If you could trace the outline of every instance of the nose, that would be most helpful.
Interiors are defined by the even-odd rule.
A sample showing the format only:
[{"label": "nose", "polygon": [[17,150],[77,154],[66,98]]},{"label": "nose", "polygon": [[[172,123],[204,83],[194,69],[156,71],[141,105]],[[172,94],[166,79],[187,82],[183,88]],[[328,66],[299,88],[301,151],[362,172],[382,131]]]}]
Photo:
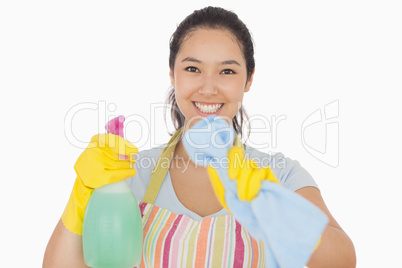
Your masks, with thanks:
[{"label": "nose", "polygon": [[219,91],[218,88],[217,84],[213,75],[207,75],[209,76],[205,76],[202,84],[200,88],[199,89],[199,93],[207,97],[210,96],[217,95]]}]

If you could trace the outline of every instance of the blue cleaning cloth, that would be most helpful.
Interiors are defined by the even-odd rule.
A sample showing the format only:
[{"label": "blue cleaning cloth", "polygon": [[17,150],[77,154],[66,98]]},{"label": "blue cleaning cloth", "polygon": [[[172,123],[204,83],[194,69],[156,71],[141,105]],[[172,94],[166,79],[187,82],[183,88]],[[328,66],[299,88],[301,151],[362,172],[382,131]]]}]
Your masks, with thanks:
[{"label": "blue cleaning cloth", "polygon": [[205,166],[212,165],[218,173],[219,177],[225,188],[225,201],[232,214],[240,224],[244,226],[253,238],[264,243],[266,265],[270,268],[282,267],[287,268],[294,268],[303,267],[308,261],[318,241],[328,222],[328,217],[316,206],[299,195],[275,183],[268,181],[263,181],[259,194],[250,202],[239,200],[237,194],[237,185],[236,180],[230,180],[228,176],[228,168],[227,161],[221,161],[226,158],[235,138],[235,131],[226,121],[217,116],[210,116],[202,119],[184,134],[182,141],[187,152],[194,163]]}]

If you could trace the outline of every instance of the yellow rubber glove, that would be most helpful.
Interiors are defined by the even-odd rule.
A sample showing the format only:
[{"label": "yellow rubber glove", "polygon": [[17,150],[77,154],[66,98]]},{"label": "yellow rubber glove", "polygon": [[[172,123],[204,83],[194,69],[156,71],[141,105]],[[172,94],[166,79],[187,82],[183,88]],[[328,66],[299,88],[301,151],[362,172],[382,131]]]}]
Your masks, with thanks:
[{"label": "yellow rubber glove", "polygon": [[[77,178],[74,184],[70,198],[62,216],[62,221],[66,228],[75,234],[82,235],[83,221],[87,204],[94,189],[107,184],[122,181],[134,176],[136,172],[133,166],[135,162],[134,155],[138,153],[138,149],[128,141],[117,135],[111,134],[100,134],[92,137],[91,142],[78,159],[74,167],[77,174]],[[124,159],[119,155],[125,155]]]},{"label": "yellow rubber glove", "polygon": [[[259,168],[257,164],[252,160],[248,159],[244,159],[244,151],[241,147],[233,146],[228,150],[228,175],[229,179],[237,181],[237,193],[239,200],[251,202],[258,194],[260,190],[262,181],[265,180],[271,181],[275,183],[280,184],[279,182],[269,167]],[[229,211],[230,211],[225,201],[225,189],[216,171],[212,166],[208,166],[207,170],[216,195],[221,204]],[[314,250],[316,250],[321,242],[321,237],[320,237]]]},{"label": "yellow rubber glove", "polygon": [[[260,190],[262,181],[267,180],[280,184],[269,167],[259,168],[253,160],[248,159],[244,159],[244,151],[241,147],[233,146],[228,152],[228,175],[231,180],[237,180],[237,191],[239,200],[251,202],[258,194]],[[229,211],[224,198],[225,190],[223,185],[216,171],[211,165],[207,169],[216,195],[221,204]]]}]

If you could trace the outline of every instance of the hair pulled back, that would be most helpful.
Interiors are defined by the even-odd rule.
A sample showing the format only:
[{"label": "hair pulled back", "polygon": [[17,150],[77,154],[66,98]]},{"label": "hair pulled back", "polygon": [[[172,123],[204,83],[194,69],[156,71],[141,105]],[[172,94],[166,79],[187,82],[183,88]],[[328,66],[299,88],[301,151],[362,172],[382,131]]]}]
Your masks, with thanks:
[{"label": "hair pulled back", "polygon": [[[241,21],[235,13],[219,7],[212,7],[211,6],[198,10],[196,10],[188,16],[178,25],[176,30],[171,37],[170,44],[169,67],[173,73],[177,55],[183,42],[188,34],[198,29],[217,29],[229,31],[236,39],[243,53],[244,58],[246,62],[247,80],[251,78],[255,65],[253,40],[249,31],[245,24]],[[171,105],[171,115],[174,126],[176,130],[184,126],[184,116],[181,112],[177,104],[175,96],[175,90],[173,86],[169,92],[167,98],[166,103]],[[236,132],[241,136],[244,121],[249,118],[248,117],[246,112],[242,105],[238,113],[233,119],[233,126]],[[166,115],[166,108],[165,110],[165,117]]]}]

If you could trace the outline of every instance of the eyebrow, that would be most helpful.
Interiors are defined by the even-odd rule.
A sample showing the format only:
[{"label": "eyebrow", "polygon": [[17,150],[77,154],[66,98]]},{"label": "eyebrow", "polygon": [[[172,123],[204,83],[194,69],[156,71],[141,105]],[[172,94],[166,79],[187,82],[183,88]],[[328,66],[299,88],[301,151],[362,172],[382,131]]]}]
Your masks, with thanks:
[{"label": "eyebrow", "polygon": [[[220,65],[226,65],[235,64],[239,66],[242,66],[235,60],[227,60],[220,62]],[[187,57],[185,58],[180,62],[184,62],[187,61],[199,63],[201,64],[203,62],[195,58],[191,57]]]}]

